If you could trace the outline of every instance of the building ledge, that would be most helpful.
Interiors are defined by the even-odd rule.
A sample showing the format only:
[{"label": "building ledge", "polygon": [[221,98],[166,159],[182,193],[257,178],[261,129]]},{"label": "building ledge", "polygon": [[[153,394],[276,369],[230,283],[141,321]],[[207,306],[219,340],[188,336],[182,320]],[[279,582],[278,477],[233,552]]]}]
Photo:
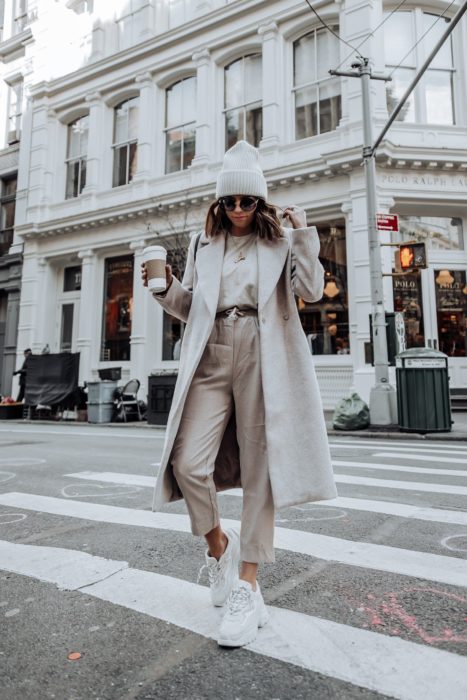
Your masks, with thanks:
[{"label": "building ledge", "polygon": [[32,37],[32,30],[28,26],[25,30],[1,42],[0,43],[0,60],[5,62],[5,59],[16,53],[20,50],[24,48],[24,46]]}]

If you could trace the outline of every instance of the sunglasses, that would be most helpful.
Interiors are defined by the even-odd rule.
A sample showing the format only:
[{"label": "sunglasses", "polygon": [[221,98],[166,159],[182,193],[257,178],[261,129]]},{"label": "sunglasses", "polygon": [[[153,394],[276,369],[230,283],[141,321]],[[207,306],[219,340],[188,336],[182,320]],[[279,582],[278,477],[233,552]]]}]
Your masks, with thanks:
[{"label": "sunglasses", "polygon": [[[245,196],[240,198],[240,207],[242,210],[247,212],[252,211],[255,209],[258,203],[258,199],[249,196]],[[232,195],[227,197],[223,197],[219,199],[219,205],[223,207],[227,211],[234,211],[236,206],[236,199]]]}]

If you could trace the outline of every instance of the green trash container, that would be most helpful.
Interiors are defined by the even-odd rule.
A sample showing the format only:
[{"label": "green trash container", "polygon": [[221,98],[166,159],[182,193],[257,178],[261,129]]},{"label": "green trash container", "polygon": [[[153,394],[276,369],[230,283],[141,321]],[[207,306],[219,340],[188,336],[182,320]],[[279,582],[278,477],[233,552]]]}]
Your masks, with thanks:
[{"label": "green trash container", "polygon": [[448,357],[444,353],[428,348],[413,348],[399,354],[396,359],[396,373],[398,416],[399,426],[402,431],[423,433],[434,432],[449,432],[452,428],[448,369]]}]

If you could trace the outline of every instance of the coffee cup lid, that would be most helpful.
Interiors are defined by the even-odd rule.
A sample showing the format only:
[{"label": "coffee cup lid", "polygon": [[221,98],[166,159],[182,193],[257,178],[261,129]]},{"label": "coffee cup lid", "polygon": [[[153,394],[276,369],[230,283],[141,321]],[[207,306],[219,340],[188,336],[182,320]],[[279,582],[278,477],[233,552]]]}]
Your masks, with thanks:
[{"label": "coffee cup lid", "polygon": [[154,245],[146,247],[143,251],[143,254],[147,254],[151,252],[159,252],[164,251],[162,252],[167,252],[165,248],[163,246],[159,245]]}]

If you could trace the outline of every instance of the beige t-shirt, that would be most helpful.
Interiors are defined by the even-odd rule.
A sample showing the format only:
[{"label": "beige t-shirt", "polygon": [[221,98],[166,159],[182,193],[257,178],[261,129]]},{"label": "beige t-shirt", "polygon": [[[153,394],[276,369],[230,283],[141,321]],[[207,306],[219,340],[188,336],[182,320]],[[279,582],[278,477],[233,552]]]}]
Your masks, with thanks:
[{"label": "beige t-shirt", "polygon": [[253,233],[240,236],[234,236],[227,232],[219,297],[217,311],[219,312],[234,306],[240,308],[257,308],[258,298],[258,268],[257,245],[257,234]]}]

